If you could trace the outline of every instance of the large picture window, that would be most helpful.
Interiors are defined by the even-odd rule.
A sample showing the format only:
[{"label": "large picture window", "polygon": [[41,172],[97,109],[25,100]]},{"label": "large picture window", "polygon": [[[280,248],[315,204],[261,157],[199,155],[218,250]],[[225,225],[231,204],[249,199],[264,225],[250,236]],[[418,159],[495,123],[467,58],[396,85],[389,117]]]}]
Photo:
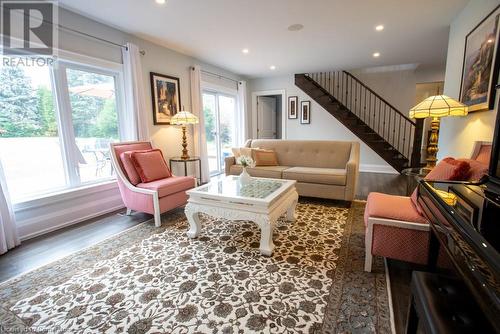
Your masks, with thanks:
[{"label": "large picture window", "polygon": [[114,177],[108,150],[109,143],[120,140],[123,136],[120,130],[120,109],[120,88],[121,72],[115,68],[111,69],[70,62],[60,61],[56,66],[4,66],[0,63],[0,153],[9,189],[13,202],[18,202],[60,191],[110,180]]}]

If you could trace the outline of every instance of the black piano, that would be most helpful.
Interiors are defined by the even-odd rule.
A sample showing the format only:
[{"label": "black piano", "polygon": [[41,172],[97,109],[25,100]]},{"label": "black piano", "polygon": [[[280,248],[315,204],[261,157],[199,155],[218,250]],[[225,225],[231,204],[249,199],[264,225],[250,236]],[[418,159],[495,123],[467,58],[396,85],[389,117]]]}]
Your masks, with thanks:
[{"label": "black piano", "polygon": [[428,265],[431,271],[435,270],[440,249],[445,251],[452,263],[452,269],[458,277],[462,279],[493,328],[500,334],[500,183],[500,113],[497,113],[496,127],[494,132],[492,152],[488,175],[476,184],[460,182],[420,182],[418,201],[430,223],[431,231]]},{"label": "black piano", "polygon": [[429,258],[429,267],[432,269],[436,267],[437,257],[440,247],[443,247],[450,259],[457,275],[462,278],[493,327],[500,333],[500,202],[500,195],[489,194],[484,186],[468,185],[462,183],[444,182],[420,182],[419,187],[419,196],[418,201],[431,224],[431,232]]}]

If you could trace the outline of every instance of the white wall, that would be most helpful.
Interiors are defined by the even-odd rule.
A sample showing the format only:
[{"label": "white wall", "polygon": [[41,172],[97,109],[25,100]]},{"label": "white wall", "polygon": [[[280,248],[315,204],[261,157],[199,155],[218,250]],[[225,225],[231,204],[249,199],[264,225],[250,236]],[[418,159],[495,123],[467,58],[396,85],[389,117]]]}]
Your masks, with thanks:
[{"label": "white wall", "polygon": [[[448,156],[461,157],[469,156],[473,146],[473,142],[477,140],[492,141],[497,111],[483,111],[472,113],[465,117],[450,117],[442,119],[440,133],[438,159]],[[466,35],[499,4],[499,0],[474,0],[469,3],[457,17],[452,21],[450,31],[445,81],[444,94],[458,100],[460,87]]]},{"label": "white wall", "polygon": [[[181,131],[179,127],[163,125],[153,126],[150,78],[150,72],[156,72],[168,75],[179,77],[180,81],[181,103],[187,110],[191,109],[189,67],[198,64],[206,70],[239,80],[237,75],[166,48],[162,47],[64,9],[60,9],[59,23],[64,26],[96,36],[120,44],[131,42],[137,45],[146,52],[142,59],[142,65],[144,74],[143,83],[146,89],[147,101],[146,107],[149,127],[154,146],[162,150],[166,158],[181,155]],[[14,209],[21,238],[25,239],[109,212],[123,208],[123,204],[117,186],[114,182],[90,191],[79,191],[59,195],[54,198],[40,199],[15,205]],[[59,48],[67,51],[121,63],[121,47],[114,46],[70,32],[60,30]],[[190,153],[193,148],[192,136],[188,136]]]},{"label": "white wall", "polygon": [[[299,119],[286,120],[286,131],[288,139],[310,139],[353,140],[361,142],[361,170],[366,171],[395,173],[396,171],[357,137],[311,98],[296,86],[294,82],[294,74],[284,76],[254,79],[249,81],[248,88],[250,102],[252,92],[267,90],[286,89],[286,96],[299,96],[299,101],[308,100],[312,101],[311,112],[311,124],[307,125],[300,124]],[[405,65],[401,71],[398,66],[393,67],[351,70],[353,74],[406,115],[410,108],[415,105],[416,88],[417,78],[429,82],[440,76],[444,78],[444,66],[434,66],[421,72],[420,67],[413,66],[409,69]],[[253,132],[250,126],[249,133]],[[251,124],[251,118],[247,121]]]}]

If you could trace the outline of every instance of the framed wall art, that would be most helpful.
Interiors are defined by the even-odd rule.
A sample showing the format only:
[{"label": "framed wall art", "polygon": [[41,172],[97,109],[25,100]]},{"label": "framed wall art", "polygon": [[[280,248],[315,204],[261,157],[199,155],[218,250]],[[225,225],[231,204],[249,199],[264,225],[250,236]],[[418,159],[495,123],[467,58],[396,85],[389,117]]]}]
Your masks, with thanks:
[{"label": "framed wall art", "polygon": [[298,97],[296,96],[289,96],[288,99],[288,119],[297,119],[298,117]]},{"label": "framed wall art", "polygon": [[500,5],[485,18],[466,36],[460,93],[460,101],[469,106],[469,112],[493,109],[494,103],[495,91],[494,87],[498,80],[499,60],[499,54],[498,50],[499,40],[499,31]]},{"label": "framed wall art", "polygon": [[170,118],[179,112],[181,103],[180,98],[180,83],[179,78],[152,72],[150,73],[153,110],[153,114],[154,124],[157,125],[170,124]]},{"label": "framed wall art", "polygon": [[300,120],[301,124],[310,124],[311,114],[311,102],[309,101],[302,101],[301,104],[301,116]]}]

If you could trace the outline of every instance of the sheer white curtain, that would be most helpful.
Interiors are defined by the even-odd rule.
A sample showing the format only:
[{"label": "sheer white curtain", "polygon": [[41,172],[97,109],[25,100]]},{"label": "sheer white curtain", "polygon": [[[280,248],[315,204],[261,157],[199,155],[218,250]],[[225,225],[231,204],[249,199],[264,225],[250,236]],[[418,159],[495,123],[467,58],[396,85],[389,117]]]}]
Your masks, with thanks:
[{"label": "sheer white curtain", "polygon": [[0,160],[0,254],[6,253],[10,249],[20,244],[20,243],[15,222],[15,218],[7,187],[5,176],[2,165]]},{"label": "sheer white curtain", "polygon": [[122,49],[123,62],[124,66],[125,98],[126,106],[127,110],[124,124],[126,129],[125,135],[126,139],[150,141],[150,138],[148,125],[149,121],[149,114],[146,110],[146,96],[145,94],[140,50],[137,46],[131,43],[127,43],[127,47]]},{"label": "sheer white curtain", "polygon": [[196,154],[200,157],[202,169],[201,171],[202,177],[202,182],[210,182],[210,174],[208,160],[208,155],[206,142],[205,127],[202,96],[201,81],[201,68],[197,65],[192,67],[190,71],[191,97],[191,103],[192,113],[199,118],[199,123],[194,126],[194,146]]},{"label": "sheer white curtain", "polygon": [[245,81],[238,81],[238,110],[236,119],[237,125],[237,131],[238,129],[236,141],[238,146],[243,147],[247,139],[247,127],[246,100],[247,90]]}]

